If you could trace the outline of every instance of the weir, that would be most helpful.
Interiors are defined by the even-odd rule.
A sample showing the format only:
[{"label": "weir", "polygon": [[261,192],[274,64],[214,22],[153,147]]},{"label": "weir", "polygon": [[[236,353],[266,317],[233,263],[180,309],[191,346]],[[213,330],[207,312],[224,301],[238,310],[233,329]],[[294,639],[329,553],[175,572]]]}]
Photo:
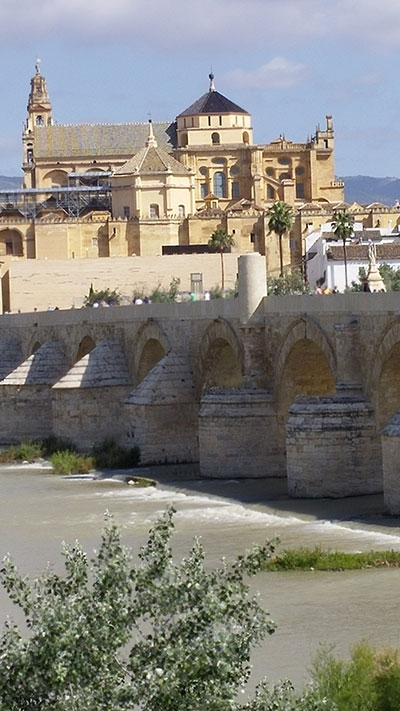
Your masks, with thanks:
[{"label": "weir", "polygon": [[2,443],[55,434],[72,439],[81,450],[110,436],[122,443],[140,446],[143,462],[192,462],[204,477],[287,477],[290,496],[312,497],[363,494],[385,490],[385,503],[391,513],[400,513],[400,481],[397,451],[400,440],[396,414],[400,407],[400,295],[358,293],[317,296],[266,296],[265,257],[252,253],[239,257],[239,298],[177,304],[159,304],[1,315],[0,319],[0,415]]}]

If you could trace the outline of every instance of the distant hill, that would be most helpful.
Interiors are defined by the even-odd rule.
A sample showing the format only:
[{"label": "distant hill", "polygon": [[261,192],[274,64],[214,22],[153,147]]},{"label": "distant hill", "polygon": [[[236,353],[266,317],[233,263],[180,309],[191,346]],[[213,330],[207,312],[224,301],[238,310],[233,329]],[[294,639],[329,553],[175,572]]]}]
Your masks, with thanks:
[{"label": "distant hill", "polygon": [[381,202],[386,205],[393,206],[396,200],[400,200],[400,179],[394,177],[378,178],[358,175],[360,176],[350,176],[341,178],[345,183],[345,201],[349,203],[357,202],[361,204],[369,204],[373,202]]},{"label": "distant hill", "polygon": [[[339,178],[345,182],[345,201],[349,203],[357,202],[361,204],[369,204],[373,202],[381,202],[390,206],[400,199],[400,179],[395,177],[378,178],[367,176],[358,175]],[[0,190],[15,189],[20,188],[23,182],[23,177],[16,177],[0,176]]]},{"label": "distant hill", "polygon": [[9,189],[11,190],[20,188],[23,183],[23,176],[19,177],[0,176],[0,190],[5,190]]}]

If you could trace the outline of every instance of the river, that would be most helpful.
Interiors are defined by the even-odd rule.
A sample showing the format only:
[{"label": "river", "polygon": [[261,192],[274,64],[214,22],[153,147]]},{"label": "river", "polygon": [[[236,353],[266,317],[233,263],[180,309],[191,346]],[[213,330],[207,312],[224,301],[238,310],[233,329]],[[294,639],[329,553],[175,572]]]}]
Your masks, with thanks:
[{"label": "river", "polygon": [[[194,536],[201,536],[209,563],[217,562],[221,556],[231,557],[268,538],[280,536],[280,548],[317,544],[332,550],[360,551],[374,549],[400,549],[400,519],[384,517],[382,496],[357,497],[341,500],[288,500],[284,480],[183,480],[175,470],[160,475],[157,487],[140,489],[112,480],[75,480],[57,477],[35,465],[0,468],[1,511],[0,522],[0,556],[11,553],[23,573],[36,574],[50,561],[61,569],[60,544],[78,539],[89,553],[98,546],[105,510],[110,511],[122,528],[124,541],[135,549],[144,541],[151,522],[169,505],[176,507],[174,549],[177,556],[186,553]],[[265,675],[273,681],[288,676],[299,685],[307,677],[311,659],[321,643],[333,643],[338,654],[347,655],[353,642],[362,639],[382,645],[399,647],[400,605],[399,601],[400,569],[374,569],[336,573],[315,572],[299,573],[262,573],[252,583],[252,588],[260,592],[262,602],[278,626],[277,630],[254,655],[254,680]],[[0,590],[0,621],[10,614],[19,622],[19,613],[13,608],[4,591]]]}]

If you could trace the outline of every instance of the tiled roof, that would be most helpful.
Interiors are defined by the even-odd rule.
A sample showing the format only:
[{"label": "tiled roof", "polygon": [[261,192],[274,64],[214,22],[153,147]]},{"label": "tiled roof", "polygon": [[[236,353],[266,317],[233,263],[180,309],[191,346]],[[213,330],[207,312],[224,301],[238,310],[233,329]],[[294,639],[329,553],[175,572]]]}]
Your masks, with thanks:
[{"label": "tiled roof", "polygon": [[[59,125],[39,127],[35,127],[34,138],[34,150],[36,158],[64,158],[78,156],[90,157],[119,155],[129,157],[138,152],[145,143],[148,135],[148,122],[133,124],[95,124]],[[176,147],[176,123],[163,122],[153,124],[154,135],[160,147],[168,151]]]},{"label": "tiled roof", "polygon": [[151,146],[147,146],[141,149],[138,153],[128,160],[125,164],[115,171],[115,174],[131,174],[135,172],[144,173],[165,172],[170,171],[174,174],[183,174],[188,175],[189,171],[183,164],[174,159],[171,155],[161,148]]},{"label": "tiled roof", "polygon": [[[400,243],[394,243],[390,244],[386,244],[376,245],[376,255],[378,260],[391,259],[400,259]],[[364,260],[368,261],[368,245],[358,245],[348,244],[346,247],[347,260]],[[330,246],[327,252],[328,259],[339,260],[344,260],[343,250],[343,246]]]},{"label": "tiled roof", "polygon": [[215,90],[213,91],[209,91],[204,94],[196,101],[181,113],[180,113],[178,117],[185,116],[191,116],[201,114],[221,114],[226,113],[247,114],[249,113]]}]

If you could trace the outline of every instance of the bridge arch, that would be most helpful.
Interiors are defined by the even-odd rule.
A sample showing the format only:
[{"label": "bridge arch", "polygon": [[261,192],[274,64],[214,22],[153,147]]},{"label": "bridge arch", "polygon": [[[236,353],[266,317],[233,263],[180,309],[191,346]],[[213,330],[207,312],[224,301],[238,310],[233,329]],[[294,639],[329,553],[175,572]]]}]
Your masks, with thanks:
[{"label": "bridge arch", "polygon": [[400,322],[396,321],[387,325],[380,339],[372,360],[372,364],[367,381],[367,392],[375,404],[377,426],[379,431],[384,427],[400,406]]},{"label": "bridge arch", "polygon": [[218,319],[207,328],[201,340],[198,356],[197,378],[198,392],[204,392],[214,387],[227,388],[240,387],[243,381],[244,363],[244,356],[242,347],[234,330],[226,320]]},{"label": "bridge arch", "polygon": [[170,350],[170,343],[165,333],[156,321],[150,320],[142,325],[138,331],[134,342],[132,363],[130,363],[135,384],[138,385],[154,367]]},{"label": "bridge arch", "polygon": [[76,363],[84,357],[93,350],[96,346],[94,339],[89,335],[85,335],[81,340],[78,346],[78,348],[74,359],[74,363]]},{"label": "bridge arch", "polygon": [[320,396],[334,395],[336,391],[335,379],[336,371],[336,359],[331,345],[327,337],[319,326],[310,320],[302,318],[294,323],[287,332],[278,356],[276,373],[275,392],[277,407],[278,435],[281,448],[285,451],[286,425],[290,407],[298,396]]}]

